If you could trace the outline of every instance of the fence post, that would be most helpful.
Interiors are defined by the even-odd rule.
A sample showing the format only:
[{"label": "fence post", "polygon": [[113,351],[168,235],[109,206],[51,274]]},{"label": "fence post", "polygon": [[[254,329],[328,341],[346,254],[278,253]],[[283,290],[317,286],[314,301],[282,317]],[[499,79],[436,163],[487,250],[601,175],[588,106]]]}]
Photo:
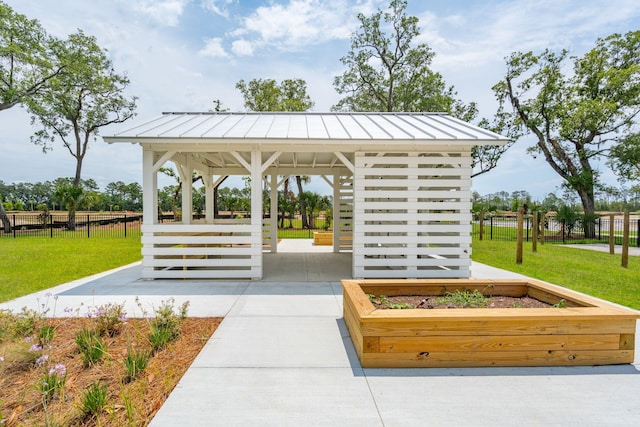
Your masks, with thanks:
[{"label": "fence post", "polygon": [[490,240],[493,240],[493,216],[491,216],[490,219]]},{"label": "fence post", "polygon": [[566,242],[565,238],[566,228],[566,220],[564,219],[563,218],[561,222],[562,236],[562,242],[564,243]]},{"label": "fence post", "polygon": [[533,219],[532,232],[532,250],[534,253],[537,252],[538,229],[538,212],[534,210],[532,221]]},{"label": "fence post", "polygon": [[126,212],[124,215],[124,236],[126,239],[127,235],[127,223],[126,218],[127,220]]},{"label": "fence post", "polygon": [[630,221],[629,212],[625,210],[624,215],[623,233],[622,248],[622,267],[627,268],[628,266],[629,239],[630,229]]},{"label": "fence post", "polygon": [[16,216],[17,215],[13,214],[13,224],[12,231],[13,229],[13,234],[14,240],[16,237]]},{"label": "fence post", "polygon": [[522,264],[523,250],[523,208],[519,208],[517,214],[517,241],[516,260],[516,264]]},{"label": "fence post", "polygon": [[483,239],[484,218],[484,214],[483,211],[480,211],[479,214],[479,227],[480,225],[479,234],[479,240],[482,241]]},{"label": "fence post", "polygon": [[640,247],[640,219],[637,220],[636,237],[636,241],[637,247]]},{"label": "fence post", "polygon": [[546,214],[544,213],[542,213],[539,223],[540,223],[540,241],[541,245],[544,245],[545,239],[545,229],[546,225],[545,222],[546,218]]},{"label": "fence post", "polygon": [[49,223],[50,233],[50,237],[53,238],[53,221],[52,214],[49,214]]},{"label": "fence post", "polygon": [[87,216],[87,237],[90,238],[90,218],[88,213]]},{"label": "fence post", "polygon": [[602,222],[602,218],[600,215],[598,218],[598,241],[601,241],[601,236]]},{"label": "fence post", "polygon": [[530,221],[529,217],[526,217],[526,240],[528,243],[529,239],[529,235]]},{"label": "fence post", "polygon": [[615,214],[610,214],[609,219],[609,252],[612,256],[615,252]]}]

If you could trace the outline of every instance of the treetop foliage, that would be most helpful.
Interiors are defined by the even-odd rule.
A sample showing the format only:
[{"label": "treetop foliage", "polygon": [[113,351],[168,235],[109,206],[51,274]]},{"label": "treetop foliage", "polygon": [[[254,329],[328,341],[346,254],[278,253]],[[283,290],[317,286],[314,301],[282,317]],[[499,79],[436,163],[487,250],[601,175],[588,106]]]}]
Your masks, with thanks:
[{"label": "treetop foliage", "polygon": [[507,68],[504,79],[496,84],[493,88],[500,105],[497,115],[515,138],[531,133],[535,142],[528,150],[535,155],[542,154],[547,162],[580,196],[585,212],[592,213],[594,208],[594,191],[599,178],[599,171],[593,167],[593,161],[606,155],[613,145],[630,143],[629,136],[637,131],[636,121],[640,108],[640,30],[623,35],[615,34],[596,41],[595,47],[581,57],[569,56],[568,51],[554,52],[548,49],[539,54],[531,52],[516,52],[506,59]]},{"label": "treetop foliage", "polygon": [[282,111],[306,111],[312,108],[314,104],[307,92],[306,82],[302,79],[286,79],[279,83],[272,79],[252,79],[247,83],[242,79],[236,84],[236,88],[240,91],[244,99],[244,107],[251,111],[269,111],[273,112]]}]

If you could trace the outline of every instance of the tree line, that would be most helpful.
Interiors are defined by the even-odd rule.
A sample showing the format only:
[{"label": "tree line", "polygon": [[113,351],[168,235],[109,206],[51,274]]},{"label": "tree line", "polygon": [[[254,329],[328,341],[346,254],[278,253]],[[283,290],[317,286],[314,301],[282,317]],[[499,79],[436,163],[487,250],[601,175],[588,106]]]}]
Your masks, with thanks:
[{"label": "tree line", "polygon": [[[523,190],[510,192],[503,191],[482,195],[477,192],[472,193],[473,212],[516,212],[519,208],[526,207],[529,212],[537,211],[544,212],[558,212],[564,209],[570,209],[575,212],[584,213],[579,198],[566,187],[561,194],[549,193],[542,199],[534,199],[528,192]],[[636,185],[629,188],[616,188],[605,186],[598,186],[595,195],[595,212],[640,212],[640,185]]]}]

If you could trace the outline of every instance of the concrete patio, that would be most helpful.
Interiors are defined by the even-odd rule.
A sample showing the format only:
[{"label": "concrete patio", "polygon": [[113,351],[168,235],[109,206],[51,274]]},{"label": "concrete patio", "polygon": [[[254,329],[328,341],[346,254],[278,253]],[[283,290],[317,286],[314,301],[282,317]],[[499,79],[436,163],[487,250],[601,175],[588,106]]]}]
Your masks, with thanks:
[{"label": "concrete patio", "polygon": [[[350,277],[350,254],[319,253],[320,247],[293,247],[291,251],[265,255],[265,281],[140,280],[140,266],[136,264],[80,280],[1,304],[0,308],[37,307],[56,296],[57,315],[64,315],[63,309],[99,305],[107,302],[124,303],[130,316],[140,311],[135,302],[136,296],[147,310],[172,296],[178,305],[187,299],[190,303],[189,316],[225,316],[224,320],[152,422],[153,426],[202,425],[245,426],[326,426],[521,425],[640,426],[640,407],[636,400],[640,392],[640,362],[637,354],[634,364],[602,367],[408,369],[361,369],[342,318],[341,277]],[[472,275],[477,278],[523,277],[473,262]]]}]

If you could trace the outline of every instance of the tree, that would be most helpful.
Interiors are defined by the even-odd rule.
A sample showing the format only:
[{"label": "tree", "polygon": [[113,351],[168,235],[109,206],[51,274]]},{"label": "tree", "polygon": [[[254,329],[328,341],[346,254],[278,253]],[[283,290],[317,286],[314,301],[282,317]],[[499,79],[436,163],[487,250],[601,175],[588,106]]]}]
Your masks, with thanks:
[{"label": "tree", "polygon": [[[76,169],[72,185],[80,188],[82,167],[90,140],[98,136],[100,128],[112,124],[124,122],[135,115],[135,98],[128,99],[123,93],[129,82],[128,77],[116,73],[106,51],[99,47],[95,38],[78,31],[67,38],[55,51],[58,61],[64,65],[64,70],[50,80],[39,93],[27,101],[28,108],[32,116],[32,123],[38,123],[41,127],[32,137],[32,142],[43,147],[43,151],[50,149],[50,144],[59,138],[65,147],[76,160]],[[72,208],[69,212],[69,223],[75,215],[74,204],[70,204]]]},{"label": "tree", "polygon": [[75,230],[76,226],[75,216],[77,209],[84,203],[84,191],[81,186],[67,185],[63,185],[56,188],[54,195],[60,205],[65,207],[69,211],[67,228],[70,230]]},{"label": "tree", "polygon": [[306,82],[301,79],[286,79],[279,83],[272,79],[253,79],[247,83],[243,79],[236,83],[236,87],[241,93],[244,99],[244,107],[251,111],[307,111],[313,107],[314,103],[307,93]]},{"label": "tree", "polygon": [[[453,86],[448,86],[441,75],[429,68],[436,53],[425,43],[414,44],[414,39],[419,37],[418,18],[406,14],[407,0],[392,0],[389,6],[389,11],[383,13],[380,9],[370,17],[359,13],[360,29],[352,35],[351,49],[340,61],[348,68],[342,75],[334,78],[334,87],[338,93],[345,96],[332,109],[343,111],[427,112],[446,112],[464,121],[473,121],[479,112],[474,102],[467,105],[458,99]],[[474,176],[484,173],[495,167],[500,156],[510,145],[492,146],[477,147],[472,150],[476,172]],[[490,128],[487,120],[481,122],[482,126]]]},{"label": "tree", "polygon": [[[247,83],[242,79],[236,84],[236,88],[240,90],[244,99],[244,103],[245,107],[252,111],[306,111],[313,107],[314,103],[307,93],[306,82],[301,79],[286,79],[279,83],[272,79],[254,79]],[[302,183],[309,180],[309,177],[296,176],[296,182],[298,189],[298,198],[300,206],[303,228],[309,228],[304,198],[302,197],[303,191]]]},{"label": "tree", "polygon": [[615,174],[623,181],[633,181],[640,180],[640,134],[636,133],[627,136],[621,139],[619,143],[611,148],[610,153],[610,157],[608,163]]},{"label": "tree", "polygon": [[0,111],[10,108],[37,94],[50,79],[58,75],[63,70],[63,65],[56,61],[52,51],[59,42],[54,38],[49,36],[37,20],[29,20],[26,16],[16,13],[4,2],[0,1]]},{"label": "tree", "polygon": [[[564,179],[567,186],[578,194],[586,217],[594,216],[595,207],[594,191],[600,172],[593,166],[598,159],[605,155],[611,144],[625,140],[640,110],[640,30],[623,35],[617,34],[596,41],[596,46],[582,57],[569,57],[566,50],[557,53],[547,50],[540,54],[515,52],[506,61],[507,69],[504,79],[495,85],[493,89],[500,103],[498,115],[509,118],[510,126],[522,135],[527,134],[533,135],[535,143],[529,150],[534,156],[541,154],[554,171]],[[593,237],[594,229],[585,229],[586,237]],[[569,73],[566,63],[570,59],[574,69]]]}]

